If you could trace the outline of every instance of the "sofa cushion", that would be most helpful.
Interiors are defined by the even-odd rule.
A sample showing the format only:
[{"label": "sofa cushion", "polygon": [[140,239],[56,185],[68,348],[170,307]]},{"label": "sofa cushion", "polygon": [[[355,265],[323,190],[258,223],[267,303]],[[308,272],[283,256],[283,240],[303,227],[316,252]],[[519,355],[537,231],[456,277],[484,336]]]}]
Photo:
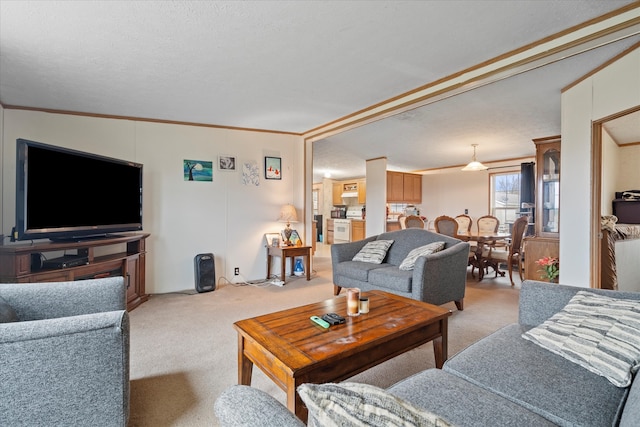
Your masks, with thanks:
[{"label": "sofa cushion", "polygon": [[390,265],[385,263],[379,264],[357,261],[345,261],[334,265],[334,273],[348,278],[365,282],[369,281],[369,272],[373,270],[387,267]]},{"label": "sofa cushion", "polygon": [[631,383],[633,374],[640,368],[640,301],[614,298],[580,290],[562,310],[538,326],[524,333],[524,338],[596,374],[604,377],[618,387],[627,387]]},{"label": "sofa cushion", "polygon": [[356,261],[367,262],[376,264],[380,264],[384,259],[390,246],[393,244],[393,240],[376,240],[367,243],[353,258],[352,261]]},{"label": "sofa cushion", "polygon": [[444,248],[446,242],[434,242],[429,244],[421,246],[410,251],[409,253],[402,262],[399,267],[400,270],[413,270],[416,261],[418,257],[428,255],[440,251]]},{"label": "sofa cushion", "polygon": [[387,391],[419,407],[439,415],[457,427],[471,426],[488,426],[549,427],[557,425],[540,416],[496,394],[470,383],[461,378],[439,369],[434,368],[420,372],[390,387]]},{"label": "sofa cushion", "polygon": [[398,291],[407,293],[411,292],[412,288],[413,271],[409,270],[401,270],[397,267],[388,265],[385,267],[369,271],[368,280],[370,285],[386,289]]},{"label": "sofa cushion", "polygon": [[512,324],[473,344],[447,361],[442,369],[495,393],[528,409],[559,425],[568,426],[586,425],[593,426],[609,426],[616,425],[620,415],[628,389],[616,387],[603,377],[596,375],[561,357],[521,338],[523,330],[518,324]]},{"label": "sofa cushion", "polygon": [[344,383],[338,384],[328,383],[326,384],[302,384],[297,390],[301,398],[308,408],[310,415],[310,425],[326,427],[336,426],[356,426],[360,425],[386,427],[390,426],[443,427],[450,425],[438,416],[430,412],[417,407],[377,387],[365,384],[353,383]]},{"label": "sofa cushion", "polygon": [[11,305],[5,301],[1,296],[0,298],[0,323],[18,322],[18,318],[17,314]]}]

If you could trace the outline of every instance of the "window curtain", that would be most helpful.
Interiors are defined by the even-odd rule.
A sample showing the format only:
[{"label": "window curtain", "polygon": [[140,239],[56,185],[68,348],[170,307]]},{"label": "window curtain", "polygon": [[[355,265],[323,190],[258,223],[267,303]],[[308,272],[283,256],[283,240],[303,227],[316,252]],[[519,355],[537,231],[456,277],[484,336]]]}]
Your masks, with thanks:
[{"label": "window curtain", "polygon": [[[526,163],[521,163],[521,182],[520,195],[521,211],[525,211],[522,206],[523,203],[535,204],[535,162],[528,162]],[[531,209],[532,215],[531,222],[535,222],[535,209]]]}]

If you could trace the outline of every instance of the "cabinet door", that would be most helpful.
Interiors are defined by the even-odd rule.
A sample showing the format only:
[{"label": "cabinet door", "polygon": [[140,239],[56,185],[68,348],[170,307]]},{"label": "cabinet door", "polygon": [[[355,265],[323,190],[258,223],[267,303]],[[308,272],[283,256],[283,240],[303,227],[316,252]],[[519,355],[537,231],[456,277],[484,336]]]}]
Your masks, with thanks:
[{"label": "cabinet door", "polygon": [[422,176],[414,174],[404,174],[403,180],[404,186],[404,201],[411,203],[418,203],[418,204],[422,202]]},{"label": "cabinet door", "polygon": [[528,237],[523,240],[525,258],[524,265],[524,276],[526,280],[548,281],[549,280],[542,277],[541,267],[540,267],[534,262],[544,257],[549,257],[558,258],[559,254],[559,242],[557,239],[536,237]]},{"label": "cabinet door", "polygon": [[404,182],[403,173],[399,172],[387,171],[387,202],[404,202]]},{"label": "cabinet door", "polygon": [[551,137],[547,138],[533,139],[536,146],[536,212],[535,221],[536,235],[542,237],[559,238],[559,219],[560,208],[559,203],[560,197],[559,193],[560,187],[560,146],[561,142],[559,137]]},{"label": "cabinet door", "polygon": [[340,183],[333,183],[332,190],[332,197],[333,205],[340,205],[344,204],[341,196],[342,194],[342,184]]},{"label": "cabinet door", "polygon": [[139,260],[137,256],[135,257],[130,257],[125,260],[125,265],[124,274],[127,298],[127,302],[133,301],[139,297]]},{"label": "cabinet door", "polygon": [[365,236],[365,222],[363,221],[352,221],[352,228],[351,232],[352,232],[351,240],[354,241],[363,240]]},{"label": "cabinet door", "polygon": [[358,182],[358,203],[364,205],[366,202],[366,181],[362,180]]}]

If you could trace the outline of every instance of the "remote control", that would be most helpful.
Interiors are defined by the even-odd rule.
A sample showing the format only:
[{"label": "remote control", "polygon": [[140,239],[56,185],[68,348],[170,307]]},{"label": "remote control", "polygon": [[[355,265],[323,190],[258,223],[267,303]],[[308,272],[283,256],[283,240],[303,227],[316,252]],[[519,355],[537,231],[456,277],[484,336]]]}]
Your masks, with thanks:
[{"label": "remote control", "polygon": [[323,315],[321,318],[332,325],[336,325],[340,324],[345,323],[345,318],[335,313],[330,313]]},{"label": "remote control", "polygon": [[318,325],[326,329],[330,327],[330,324],[324,320],[317,316],[311,316],[310,319],[312,321]]}]

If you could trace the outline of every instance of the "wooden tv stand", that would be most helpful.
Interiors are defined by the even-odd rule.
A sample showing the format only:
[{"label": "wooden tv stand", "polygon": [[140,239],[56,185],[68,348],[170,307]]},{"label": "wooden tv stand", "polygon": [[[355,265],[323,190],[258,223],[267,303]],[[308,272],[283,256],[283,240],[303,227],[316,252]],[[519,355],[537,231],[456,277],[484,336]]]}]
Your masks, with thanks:
[{"label": "wooden tv stand", "polygon": [[[148,296],[145,292],[145,239],[150,236],[147,232],[142,234],[121,235],[96,239],[92,238],[73,242],[45,241],[28,244],[23,243],[11,244],[0,246],[0,283],[20,283],[70,281],[115,276],[124,276],[127,289],[127,307],[129,311],[148,300]],[[63,268],[40,268],[38,260],[40,254],[44,255],[47,259],[59,257],[56,252],[66,253],[68,251],[74,251],[79,255],[88,257],[88,264]],[[120,245],[125,245],[125,251],[98,256],[94,256],[94,249],[99,247]]]}]

